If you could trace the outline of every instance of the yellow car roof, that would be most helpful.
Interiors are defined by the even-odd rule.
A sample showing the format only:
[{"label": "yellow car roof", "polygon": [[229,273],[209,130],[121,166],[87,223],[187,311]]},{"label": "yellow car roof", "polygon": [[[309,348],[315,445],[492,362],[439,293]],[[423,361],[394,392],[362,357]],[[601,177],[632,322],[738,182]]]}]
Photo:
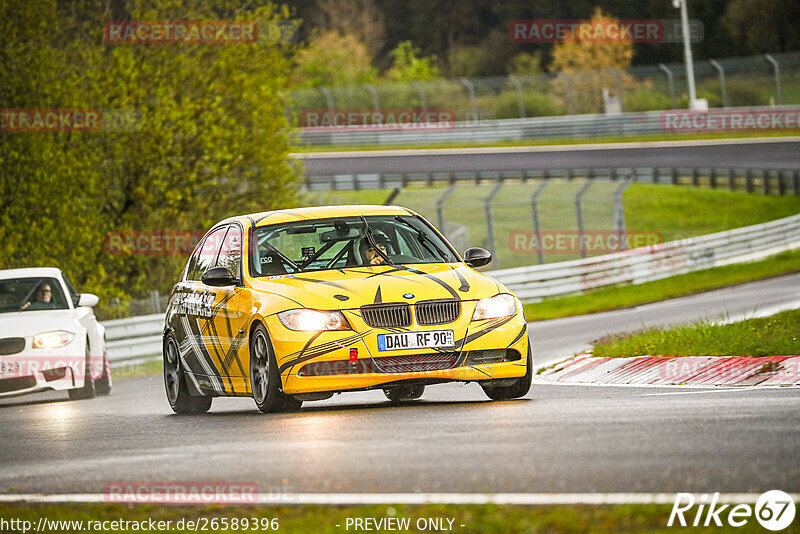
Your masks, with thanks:
[{"label": "yellow car roof", "polygon": [[341,205],[337,206],[327,206],[307,207],[270,211],[232,217],[218,223],[239,222],[244,225],[261,226],[279,223],[350,216],[403,215],[416,214],[407,208],[396,206],[369,205]]}]

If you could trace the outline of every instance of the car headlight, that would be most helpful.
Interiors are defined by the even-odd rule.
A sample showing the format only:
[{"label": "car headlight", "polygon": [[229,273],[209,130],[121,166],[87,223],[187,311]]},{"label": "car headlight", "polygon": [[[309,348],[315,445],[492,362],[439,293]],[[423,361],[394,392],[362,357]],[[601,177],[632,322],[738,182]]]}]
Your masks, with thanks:
[{"label": "car headlight", "polygon": [[338,311],[324,311],[304,309],[295,309],[278,313],[278,318],[285,327],[291,330],[300,331],[348,330],[350,327],[343,314]]},{"label": "car headlight", "polygon": [[52,349],[64,346],[71,342],[75,337],[73,333],[65,331],[55,331],[44,333],[34,336],[32,344],[33,348],[46,349]]},{"label": "car headlight", "polygon": [[500,294],[492,297],[479,300],[472,318],[473,321],[478,320],[497,318],[514,315],[517,311],[517,304],[516,300],[512,295],[506,294]]}]

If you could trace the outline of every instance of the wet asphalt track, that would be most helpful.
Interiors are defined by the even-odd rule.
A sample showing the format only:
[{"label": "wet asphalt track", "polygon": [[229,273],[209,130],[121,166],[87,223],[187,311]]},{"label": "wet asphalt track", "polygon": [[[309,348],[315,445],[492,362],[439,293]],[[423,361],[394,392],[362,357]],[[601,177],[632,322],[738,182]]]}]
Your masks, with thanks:
[{"label": "wet asphalt track", "polygon": [[[800,389],[700,389],[535,385],[524,400],[490,403],[476,384],[430,386],[421,401],[391,408],[380,392],[345,393],[327,401],[306,404],[300,413],[261,415],[250,399],[218,399],[207,416],[173,416],[166,402],[160,377],[118,381],[110,397],[71,403],[64,392],[0,400],[0,493],[99,493],[109,481],[255,481],[261,492],[714,492],[800,491]],[[795,303],[800,299],[800,274],[627,310],[531,324],[537,364],[569,355],[602,334],[696,318],[766,311]]]}]

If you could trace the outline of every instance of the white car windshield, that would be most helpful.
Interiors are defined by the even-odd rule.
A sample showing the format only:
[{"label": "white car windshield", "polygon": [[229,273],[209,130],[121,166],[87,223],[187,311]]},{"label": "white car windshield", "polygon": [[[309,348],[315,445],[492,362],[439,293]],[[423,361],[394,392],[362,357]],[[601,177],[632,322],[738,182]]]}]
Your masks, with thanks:
[{"label": "white car windshield", "polygon": [[23,311],[52,310],[63,310],[69,308],[58,280],[53,278],[33,277],[22,278],[6,279],[0,280],[0,313],[7,313]]}]

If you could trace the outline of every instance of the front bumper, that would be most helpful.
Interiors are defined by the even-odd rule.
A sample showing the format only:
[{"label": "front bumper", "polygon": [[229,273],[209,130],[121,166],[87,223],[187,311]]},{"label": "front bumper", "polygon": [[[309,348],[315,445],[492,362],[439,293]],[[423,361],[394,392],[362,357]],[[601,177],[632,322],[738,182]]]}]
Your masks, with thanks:
[{"label": "front bumper", "polygon": [[75,348],[78,344],[74,342],[60,349],[45,350],[41,349],[28,349],[16,354],[0,356],[0,398],[9,397],[51,390],[60,391],[83,387],[86,364],[86,355],[75,356]]},{"label": "front bumper", "polygon": [[[368,389],[405,382],[430,383],[453,381],[479,381],[523,377],[527,370],[528,338],[525,320],[521,312],[509,317],[471,322],[475,302],[465,302],[460,319],[451,324],[434,326],[413,325],[406,330],[415,332],[448,329],[454,329],[456,344],[454,349],[442,350],[426,349],[387,351],[378,351],[377,334],[394,331],[369,327],[354,313],[345,314],[354,330],[316,333],[290,331],[283,327],[275,316],[268,317],[266,323],[271,335],[285,394],[297,394]],[[477,363],[467,355],[482,351],[502,352],[504,350],[515,359],[498,363]],[[453,367],[446,364],[414,365],[415,359],[440,361],[452,357]],[[358,360],[354,365],[349,361],[352,348],[358,349]],[[405,367],[383,363],[388,361],[405,361]],[[313,367],[319,374],[308,375]]]}]

